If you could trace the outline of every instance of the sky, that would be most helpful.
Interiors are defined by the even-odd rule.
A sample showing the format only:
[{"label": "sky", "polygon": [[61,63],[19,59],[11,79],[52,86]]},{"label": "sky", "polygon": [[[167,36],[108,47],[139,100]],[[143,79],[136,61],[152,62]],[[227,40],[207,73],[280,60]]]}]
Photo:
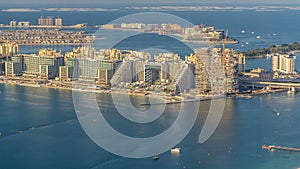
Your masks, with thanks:
[{"label": "sky", "polygon": [[66,6],[83,5],[87,6],[91,5],[91,6],[95,5],[99,6],[104,5],[125,5],[129,6],[140,5],[158,5],[162,4],[171,5],[182,5],[197,4],[202,5],[200,4],[221,5],[225,4],[244,5],[257,5],[261,4],[274,5],[278,5],[280,4],[285,5],[300,4],[300,0],[183,0],[128,0],[0,0],[0,5],[23,7],[21,6],[27,7],[32,5],[33,6]]}]

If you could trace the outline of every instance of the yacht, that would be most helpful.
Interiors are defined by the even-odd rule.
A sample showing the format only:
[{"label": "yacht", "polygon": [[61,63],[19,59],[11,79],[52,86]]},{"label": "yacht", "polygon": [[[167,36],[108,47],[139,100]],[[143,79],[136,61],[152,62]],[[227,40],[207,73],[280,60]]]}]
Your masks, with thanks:
[{"label": "yacht", "polygon": [[169,151],[173,154],[179,154],[180,152],[180,148],[173,148]]},{"label": "yacht", "polygon": [[157,156],[152,157],[153,160],[158,160],[160,158]]}]

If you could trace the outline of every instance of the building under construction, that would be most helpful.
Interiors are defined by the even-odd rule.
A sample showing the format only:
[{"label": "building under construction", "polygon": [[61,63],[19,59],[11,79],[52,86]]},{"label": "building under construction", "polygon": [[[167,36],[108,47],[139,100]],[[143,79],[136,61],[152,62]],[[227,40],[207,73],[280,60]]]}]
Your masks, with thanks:
[{"label": "building under construction", "polygon": [[220,94],[223,92],[230,93],[234,93],[239,89],[238,82],[238,76],[239,68],[244,70],[244,64],[245,60],[243,55],[240,54],[233,49],[211,48],[204,48],[195,50],[195,54],[190,56],[186,56],[185,61],[195,64],[195,80],[200,94],[204,94],[213,92],[215,94]]}]

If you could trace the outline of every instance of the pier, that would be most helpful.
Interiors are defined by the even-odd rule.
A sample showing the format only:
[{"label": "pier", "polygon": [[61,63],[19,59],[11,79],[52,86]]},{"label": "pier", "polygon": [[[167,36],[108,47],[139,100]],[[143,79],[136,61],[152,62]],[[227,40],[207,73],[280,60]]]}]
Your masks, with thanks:
[{"label": "pier", "polygon": [[264,145],[263,144],[262,149],[266,149],[270,151],[276,151],[274,150],[285,151],[300,152],[300,148],[296,148],[281,146],[271,145],[267,146],[269,145]]}]

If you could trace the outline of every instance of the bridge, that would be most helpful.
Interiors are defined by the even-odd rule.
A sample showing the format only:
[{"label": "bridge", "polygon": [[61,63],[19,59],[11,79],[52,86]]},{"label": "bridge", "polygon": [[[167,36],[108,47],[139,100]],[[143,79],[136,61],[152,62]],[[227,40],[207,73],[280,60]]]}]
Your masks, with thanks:
[{"label": "bridge", "polygon": [[300,50],[295,50],[293,51],[289,52],[293,54],[300,53]]},{"label": "bridge", "polygon": [[260,82],[254,82],[255,84],[268,85],[276,86],[281,87],[300,87],[300,82],[272,82],[262,81]]},{"label": "bridge", "polygon": [[300,81],[266,81],[259,81],[258,79],[244,78],[246,77],[240,79],[241,84],[242,82],[241,86],[242,85],[254,88],[257,87],[266,87],[268,89],[274,88],[281,89],[289,89],[293,91],[297,88],[300,88]]}]

